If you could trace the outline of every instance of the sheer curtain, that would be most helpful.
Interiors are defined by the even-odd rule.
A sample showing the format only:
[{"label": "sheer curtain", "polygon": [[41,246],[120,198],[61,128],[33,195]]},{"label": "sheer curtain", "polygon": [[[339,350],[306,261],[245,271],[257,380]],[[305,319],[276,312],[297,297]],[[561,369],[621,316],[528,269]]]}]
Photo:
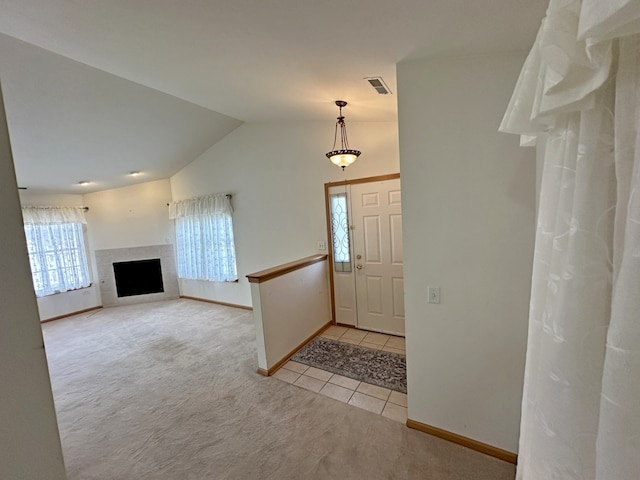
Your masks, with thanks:
[{"label": "sheer curtain", "polygon": [[232,208],[228,196],[223,194],[216,194],[172,203],[170,207],[170,218],[176,219],[176,243],[178,276],[181,278],[214,281],[237,281],[237,274],[232,219]]},{"label": "sheer curtain", "polygon": [[35,292],[37,296],[43,296],[89,286],[90,282],[82,225],[86,224],[84,207],[74,207],[26,206],[22,208],[24,226]]},{"label": "sheer curtain", "polygon": [[533,48],[525,64],[500,130],[522,135],[522,143],[544,142],[545,154],[536,240],[517,479],[525,480],[558,479],[640,479],[640,89],[640,0],[552,0]]}]

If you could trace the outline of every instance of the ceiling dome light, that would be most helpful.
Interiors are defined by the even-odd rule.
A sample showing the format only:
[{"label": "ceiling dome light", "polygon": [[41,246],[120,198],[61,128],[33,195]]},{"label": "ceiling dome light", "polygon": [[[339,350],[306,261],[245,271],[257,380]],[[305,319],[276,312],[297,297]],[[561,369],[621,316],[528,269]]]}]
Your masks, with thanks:
[{"label": "ceiling dome light", "polygon": [[[331,162],[338,166],[342,167],[343,170],[354,162],[360,156],[361,151],[349,148],[345,123],[342,114],[342,108],[347,105],[347,101],[338,100],[334,102],[339,108],[339,117],[338,115],[335,128],[333,150],[327,153],[326,156]],[[338,128],[340,128],[341,148],[336,151],[336,145],[338,133]]]},{"label": "ceiling dome light", "polygon": [[85,186],[89,185],[92,182],[85,180],[83,180],[78,182],[78,185]]},{"label": "ceiling dome light", "polygon": [[131,171],[130,173],[129,171],[129,176],[135,177],[140,175],[142,173],[139,171]]}]

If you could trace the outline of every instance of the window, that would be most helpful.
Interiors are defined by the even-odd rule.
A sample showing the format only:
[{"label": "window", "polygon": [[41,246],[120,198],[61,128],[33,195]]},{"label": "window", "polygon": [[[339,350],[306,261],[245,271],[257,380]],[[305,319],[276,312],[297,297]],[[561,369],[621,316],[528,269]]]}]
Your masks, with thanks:
[{"label": "window", "polygon": [[218,194],[172,203],[170,211],[170,218],[176,219],[176,249],[178,277],[186,279],[192,279],[214,281],[237,281],[237,273],[232,218],[232,210],[229,198],[225,195]]},{"label": "window", "polygon": [[348,219],[347,196],[345,192],[338,194],[331,194],[330,199],[331,223],[333,254],[333,261],[335,272],[351,272],[350,244]]},{"label": "window", "polygon": [[82,225],[84,221],[84,209],[73,207],[24,207],[23,212],[24,226],[31,269],[35,292],[39,297],[90,286],[90,281]]}]

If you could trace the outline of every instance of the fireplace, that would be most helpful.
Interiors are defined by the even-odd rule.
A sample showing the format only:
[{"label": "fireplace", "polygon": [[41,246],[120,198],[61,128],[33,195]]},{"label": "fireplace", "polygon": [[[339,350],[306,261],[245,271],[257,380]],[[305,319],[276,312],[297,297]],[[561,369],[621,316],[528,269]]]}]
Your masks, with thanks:
[{"label": "fireplace", "polygon": [[102,250],[95,251],[96,265],[99,282],[102,305],[106,307],[110,306],[127,305],[179,298],[179,289],[174,256],[173,245],[166,244],[149,246]]},{"label": "fireplace", "polygon": [[115,278],[117,297],[124,297],[164,292],[162,275],[161,262],[159,258],[153,259],[122,262],[113,263],[114,274]]}]

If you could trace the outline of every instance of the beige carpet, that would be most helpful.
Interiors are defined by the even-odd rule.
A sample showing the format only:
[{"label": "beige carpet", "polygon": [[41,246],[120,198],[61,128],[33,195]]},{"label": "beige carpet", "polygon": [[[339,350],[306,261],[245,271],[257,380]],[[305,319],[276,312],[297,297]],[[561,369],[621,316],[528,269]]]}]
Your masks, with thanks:
[{"label": "beige carpet", "polygon": [[412,430],[399,423],[256,373],[255,336],[251,312],[188,300],[179,300],[106,309],[43,325],[57,411],[69,480],[221,479],[434,479],[513,480],[516,471],[512,465]]}]

